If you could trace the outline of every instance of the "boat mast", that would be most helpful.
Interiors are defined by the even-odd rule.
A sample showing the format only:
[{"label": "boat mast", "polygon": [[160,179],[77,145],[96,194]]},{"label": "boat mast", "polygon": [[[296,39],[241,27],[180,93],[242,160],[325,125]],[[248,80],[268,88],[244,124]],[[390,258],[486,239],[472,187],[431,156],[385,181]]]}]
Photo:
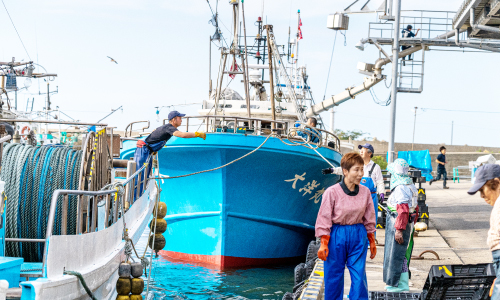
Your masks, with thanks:
[{"label": "boat mast", "polygon": [[292,65],[293,72],[292,70],[292,75],[294,87],[292,87],[294,92],[296,93],[298,89],[299,81],[298,76],[299,78],[298,61],[299,45],[300,35],[301,37],[300,28],[300,10],[298,10],[297,15],[297,31],[296,38],[295,59],[293,67]]},{"label": "boat mast", "polygon": [[247,44],[247,39],[245,22],[244,7],[244,0],[241,1],[242,11],[242,21],[244,37],[244,57],[241,53],[242,63],[242,67],[244,80],[247,109],[248,118],[251,118],[251,110],[249,93],[248,72],[248,65]]},{"label": "boat mast", "polygon": [[[272,25],[265,25],[264,28],[266,29],[268,45],[268,51],[269,71],[270,93],[271,110],[272,120],[275,121],[276,119],[275,107],[274,96],[274,92],[273,71],[273,57],[271,45],[270,40],[270,32],[272,29]],[[271,124],[271,130],[275,129],[275,124],[273,121]]]}]

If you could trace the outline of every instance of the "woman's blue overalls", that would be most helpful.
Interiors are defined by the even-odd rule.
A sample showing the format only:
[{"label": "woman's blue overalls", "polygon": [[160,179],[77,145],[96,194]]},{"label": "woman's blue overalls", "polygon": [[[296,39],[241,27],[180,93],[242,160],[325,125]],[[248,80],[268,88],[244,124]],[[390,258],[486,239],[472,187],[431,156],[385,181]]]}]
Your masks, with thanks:
[{"label": "woman's blue overalls", "polygon": [[368,177],[363,177],[361,180],[360,184],[366,187],[370,190],[372,199],[373,201],[375,212],[376,223],[377,225],[378,217],[378,199],[376,186],[371,176],[376,165],[375,162],[369,172]]}]

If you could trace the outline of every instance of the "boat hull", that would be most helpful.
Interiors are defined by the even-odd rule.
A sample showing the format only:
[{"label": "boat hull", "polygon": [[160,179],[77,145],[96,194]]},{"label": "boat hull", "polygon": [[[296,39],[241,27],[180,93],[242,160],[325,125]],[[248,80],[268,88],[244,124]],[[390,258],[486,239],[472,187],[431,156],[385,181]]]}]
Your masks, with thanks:
[{"label": "boat hull", "polygon": [[[162,180],[161,198],[168,206],[166,239],[167,243],[162,255],[171,258],[209,264],[221,269],[290,262],[305,255],[308,243],[314,239],[314,226],[324,190],[338,181],[337,175],[323,176],[320,169],[329,167],[329,162],[335,166],[339,166],[341,154],[328,148],[317,149],[324,159],[313,150],[305,147],[284,145],[278,138],[271,137],[259,150],[223,168],[187,177]],[[172,138],[158,154],[161,175],[173,177],[216,168],[234,161],[255,149],[265,141],[266,137],[240,134],[215,134],[207,134],[207,140]],[[125,146],[122,156],[125,160],[133,155],[134,145]]]}]

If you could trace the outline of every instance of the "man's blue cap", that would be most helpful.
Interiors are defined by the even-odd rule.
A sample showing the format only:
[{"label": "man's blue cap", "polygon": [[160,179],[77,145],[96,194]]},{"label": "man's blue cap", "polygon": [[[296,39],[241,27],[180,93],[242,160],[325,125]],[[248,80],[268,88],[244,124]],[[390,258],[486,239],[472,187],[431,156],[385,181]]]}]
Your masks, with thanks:
[{"label": "man's blue cap", "polygon": [[368,149],[371,153],[374,153],[374,149],[372,145],[368,143],[367,143],[363,145],[358,145],[358,149],[364,148]]},{"label": "man's blue cap", "polygon": [[184,114],[182,114],[177,111],[171,111],[168,115],[168,119],[169,121],[178,116],[183,117],[186,115]]},{"label": "man's blue cap", "polygon": [[494,164],[487,164],[482,166],[481,166],[476,170],[475,175],[475,182],[468,192],[471,195],[473,195],[478,191],[484,186],[486,182],[492,179],[500,177],[500,165]]}]

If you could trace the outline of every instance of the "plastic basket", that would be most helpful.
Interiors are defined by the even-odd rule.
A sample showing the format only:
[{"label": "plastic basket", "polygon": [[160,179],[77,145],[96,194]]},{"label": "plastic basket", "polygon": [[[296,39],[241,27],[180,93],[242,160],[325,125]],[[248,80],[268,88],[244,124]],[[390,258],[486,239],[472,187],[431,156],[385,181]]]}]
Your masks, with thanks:
[{"label": "plastic basket", "polygon": [[432,266],[424,286],[422,296],[423,300],[443,299],[448,300],[475,300],[490,299],[488,294],[492,284],[496,276],[493,265],[489,264],[465,265],[452,265]]},{"label": "plastic basket", "polygon": [[421,299],[421,293],[402,293],[382,292],[370,292],[369,299],[372,300],[386,300],[407,299],[413,299],[417,300]]}]

